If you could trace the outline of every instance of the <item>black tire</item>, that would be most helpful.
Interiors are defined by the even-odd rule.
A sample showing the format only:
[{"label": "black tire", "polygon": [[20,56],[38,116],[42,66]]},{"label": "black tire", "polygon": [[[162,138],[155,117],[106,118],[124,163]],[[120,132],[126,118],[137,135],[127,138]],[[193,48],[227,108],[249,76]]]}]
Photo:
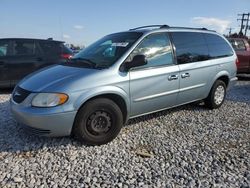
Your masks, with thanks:
[{"label": "black tire", "polygon": [[[206,106],[211,109],[216,109],[220,107],[223,103],[225,99],[226,93],[226,84],[221,80],[217,80],[214,84],[208,96],[205,100],[205,102],[204,100]],[[220,94],[220,97],[218,97],[218,94]]]},{"label": "black tire", "polygon": [[80,141],[86,144],[91,145],[98,145],[105,144],[109,142],[115,138],[119,133],[123,125],[123,116],[121,111],[118,105],[111,100],[106,98],[98,98],[87,102],[78,112],[74,124],[73,131],[73,135]]}]

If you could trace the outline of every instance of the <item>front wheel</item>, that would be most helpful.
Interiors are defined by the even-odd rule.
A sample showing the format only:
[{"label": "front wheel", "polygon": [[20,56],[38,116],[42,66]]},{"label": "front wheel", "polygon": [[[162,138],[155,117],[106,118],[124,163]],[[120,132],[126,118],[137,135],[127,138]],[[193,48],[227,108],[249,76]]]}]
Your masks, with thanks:
[{"label": "front wheel", "polygon": [[220,80],[217,80],[214,84],[208,96],[205,100],[205,105],[210,108],[213,109],[219,108],[223,103],[225,99],[226,93],[226,86],[224,82]]},{"label": "front wheel", "polygon": [[119,133],[122,127],[123,123],[123,118],[122,113],[118,105],[109,99],[103,98],[97,98],[86,103],[79,111],[76,117],[74,125],[73,132],[74,136],[80,141],[90,145],[99,145],[104,144],[114,139]]}]

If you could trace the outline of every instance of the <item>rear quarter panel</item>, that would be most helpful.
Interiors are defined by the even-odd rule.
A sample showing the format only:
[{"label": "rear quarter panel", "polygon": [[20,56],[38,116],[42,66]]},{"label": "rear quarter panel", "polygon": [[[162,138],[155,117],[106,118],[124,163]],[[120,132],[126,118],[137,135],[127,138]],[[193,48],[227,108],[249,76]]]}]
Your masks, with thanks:
[{"label": "rear quarter panel", "polygon": [[228,77],[229,81],[237,76],[236,75],[237,69],[235,61],[236,61],[236,55],[234,54],[233,56],[222,58],[214,60],[217,64],[216,68],[216,72],[215,76],[214,76],[212,81],[209,85],[207,92],[207,96],[208,95],[215,81],[221,77],[224,76]]}]

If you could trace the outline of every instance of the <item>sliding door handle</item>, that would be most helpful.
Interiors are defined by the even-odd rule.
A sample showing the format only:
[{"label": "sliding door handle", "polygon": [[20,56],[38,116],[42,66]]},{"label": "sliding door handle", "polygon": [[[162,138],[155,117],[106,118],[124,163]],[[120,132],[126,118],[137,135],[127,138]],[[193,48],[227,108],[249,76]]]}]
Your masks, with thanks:
[{"label": "sliding door handle", "polygon": [[185,78],[190,77],[190,74],[188,73],[183,73],[185,74],[181,74],[181,78]]},{"label": "sliding door handle", "polygon": [[178,79],[178,75],[170,75],[168,78],[169,81],[176,80]]}]

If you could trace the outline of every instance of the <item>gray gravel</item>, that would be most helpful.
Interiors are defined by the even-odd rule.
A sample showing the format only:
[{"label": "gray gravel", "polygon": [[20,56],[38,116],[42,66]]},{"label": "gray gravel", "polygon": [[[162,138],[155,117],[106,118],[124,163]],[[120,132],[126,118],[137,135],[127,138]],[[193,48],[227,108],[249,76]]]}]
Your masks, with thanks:
[{"label": "gray gravel", "polygon": [[118,137],[112,142],[106,145],[93,147],[82,145],[70,138],[43,138],[32,136],[24,132],[16,123],[9,113],[9,94],[0,94],[0,187],[96,187],[250,187],[250,78],[239,82],[228,94],[225,103],[219,110],[209,110],[198,104],[191,104],[157,113],[132,120],[122,130]]}]

